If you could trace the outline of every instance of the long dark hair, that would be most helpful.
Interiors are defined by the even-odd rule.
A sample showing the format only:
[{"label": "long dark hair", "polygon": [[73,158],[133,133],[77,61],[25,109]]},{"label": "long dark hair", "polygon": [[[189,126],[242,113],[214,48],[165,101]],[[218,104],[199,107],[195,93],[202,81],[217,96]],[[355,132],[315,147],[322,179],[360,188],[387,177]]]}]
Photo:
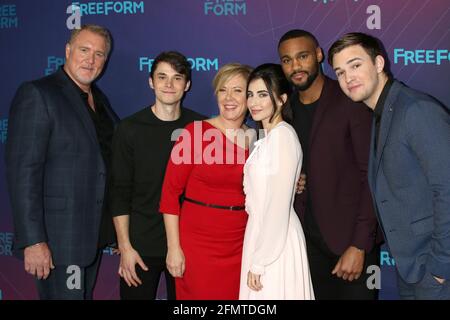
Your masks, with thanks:
[{"label": "long dark hair", "polygon": [[[280,65],[271,63],[266,63],[257,67],[250,73],[247,84],[247,93],[250,82],[259,79],[263,80],[267,89],[274,108],[269,122],[271,122],[275,116],[275,113],[277,109],[277,105],[276,101],[278,100],[282,101],[281,97],[284,93],[289,97],[291,93],[291,86],[286,78]],[[281,107],[280,112],[283,120],[291,124],[293,117],[292,111],[288,98],[285,103]],[[262,124],[259,120],[256,124],[258,129],[262,129]]]}]

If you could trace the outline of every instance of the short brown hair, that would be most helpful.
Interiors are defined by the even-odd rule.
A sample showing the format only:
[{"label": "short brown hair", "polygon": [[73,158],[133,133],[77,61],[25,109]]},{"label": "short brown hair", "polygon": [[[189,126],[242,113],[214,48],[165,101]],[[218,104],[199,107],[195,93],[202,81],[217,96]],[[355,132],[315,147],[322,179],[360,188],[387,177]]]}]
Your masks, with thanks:
[{"label": "short brown hair", "polygon": [[105,39],[106,45],[106,55],[108,56],[110,52],[111,48],[111,41],[112,43],[110,31],[104,27],[97,25],[91,24],[87,24],[80,27],[82,28],[79,29],[73,29],[70,36],[68,43],[72,44],[75,39],[79,34],[82,31],[86,30],[96,34],[103,37]]},{"label": "short brown hair", "polygon": [[378,55],[385,56],[381,42],[376,38],[367,34],[356,32],[352,33],[348,33],[344,35],[332,44],[328,52],[328,62],[332,67],[332,63],[334,55],[338,53],[344,49],[348,47],[356,45],[360,45],[366,52],[371,58],[374,63],[375,59]]},{"label": "short brown hair", "polygon": [[237,63],[229,63],[222,66],[218,71],[213,80],[213,84],[214,92],[217,96],[218,91],[223,85],[227,81],[235,76],[240,75],[247,81],[252,69],[250,66]]},{"label": "short brown hair", "polygon": [[184,55],[179,52],[175,51],[167,51],[159,54],[153,61],[150,73],[150,76],[153,80],[154,73],[157,67],[160,62],[165,62],[169,64],[175,71],[185,76],[186,82],[191,81],[191,66],[187,59]]}]

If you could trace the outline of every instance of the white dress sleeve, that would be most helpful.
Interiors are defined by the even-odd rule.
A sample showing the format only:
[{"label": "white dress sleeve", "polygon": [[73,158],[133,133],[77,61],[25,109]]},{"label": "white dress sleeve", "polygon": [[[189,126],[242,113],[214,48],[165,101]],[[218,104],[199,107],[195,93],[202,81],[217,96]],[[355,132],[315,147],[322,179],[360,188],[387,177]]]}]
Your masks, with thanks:
[{"label": "white dress sleeve", "polygon": [[257,237],[255,251],[251,258],[250,271],[255,274],[264,274],[265,267],[277,260],[284,248],[287,237],[290,215],[292,204],[293,191],[296,185],[296,180],[297,172],[301,166],[302,156],[301,148],[295,133],[285,127],[280,125],[267,137],[267,144],[263,154],[263,158],[258,159],[260,165],[264,165],[263,171],[266,176],[266,190],[263,208],[261,214],[262,218],[260,228],[260,232]]}]

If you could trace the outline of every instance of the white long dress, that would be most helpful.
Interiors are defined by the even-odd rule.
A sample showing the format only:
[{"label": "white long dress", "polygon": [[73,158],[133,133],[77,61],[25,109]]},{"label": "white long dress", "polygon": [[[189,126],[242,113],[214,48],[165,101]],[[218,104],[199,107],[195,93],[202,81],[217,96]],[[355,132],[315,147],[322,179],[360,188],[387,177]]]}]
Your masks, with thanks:
[{"label": "white long dress", "polygon": [[[314,296],[306,250],[305,239],[302,227],[293,206],[296,182],[300,176],[303,153],[296,132],[287,122],[281,122],[270,131],[266,137],[257,141],[253,150],[244,167],[244,189],[246,196],[246,210],[249,215],[245,233],[240,285],[240,300],[246,300],[286,299],[313,300]],[[253,291],[247,285],[247,277],[248,271],[261,275],[261,283],[263,287],[260,291]]]}]

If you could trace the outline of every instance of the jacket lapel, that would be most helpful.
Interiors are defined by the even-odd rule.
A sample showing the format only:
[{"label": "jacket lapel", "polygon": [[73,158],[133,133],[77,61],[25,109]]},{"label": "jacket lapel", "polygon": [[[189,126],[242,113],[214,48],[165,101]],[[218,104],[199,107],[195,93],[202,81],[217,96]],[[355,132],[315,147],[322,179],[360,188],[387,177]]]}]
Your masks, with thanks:
[{"label": "jacket lapel", "polygon": [[376,148],[376,164],[375,162],[376,167],[375,176],[377,175],[381,162],[383,155],[384,150],[389,134],[391,127],[394,110],[394,104],[397,98],[400,87],[398,82],[396,80],[392,85],[392,86],[386,100],[381,119],[379,137]]},{"label": "jacket lapel", "polygon": [[374,117],[372,121],[371,134],[371,139],[369,156],[368,169],[368,181],[369,185],[372,190],[373,194],[375,190],[375,171],[375,166],[377,163],[375,157],[376,157],[375,148],[375,136],[374,138],[375,132],[375,119]]},{"label": "jacket lapel", "polygon": [[333,91],[332,85],[332,81],[325,76],[325,80],[324,85],[322,89],[321,95],[319,99],[319,103],[316,110],[314,115],[313,120],[309,142],[309,149],[310,151],[315,138],[317,131],[324,116],[329,99],[332,99]]},{"label": "jacket lapel", "polygon": [[75,89],[69,79],[66,78],[67,76],[63,74],[64,71],[60,69],[57,74],[58,80],[62,86],[62,90],[68,102],[68,105],[72,108],[79,118],[84,127],[85,127],[86,131],[91,138],[94,143],[98,146],[99,145],[94,125],[92,120],[80,95]]},{"label": "jacket lapel", "polygon": [[116,128],[120,120],[117,115],[111,107],[111,106],[108,99],[107,98],[99,88],[94,84],[92,84],[93,88],[97,94],[95,99],[101,100],[101,101],[108,116],[112,121],[114,126],[114,128]]}]

